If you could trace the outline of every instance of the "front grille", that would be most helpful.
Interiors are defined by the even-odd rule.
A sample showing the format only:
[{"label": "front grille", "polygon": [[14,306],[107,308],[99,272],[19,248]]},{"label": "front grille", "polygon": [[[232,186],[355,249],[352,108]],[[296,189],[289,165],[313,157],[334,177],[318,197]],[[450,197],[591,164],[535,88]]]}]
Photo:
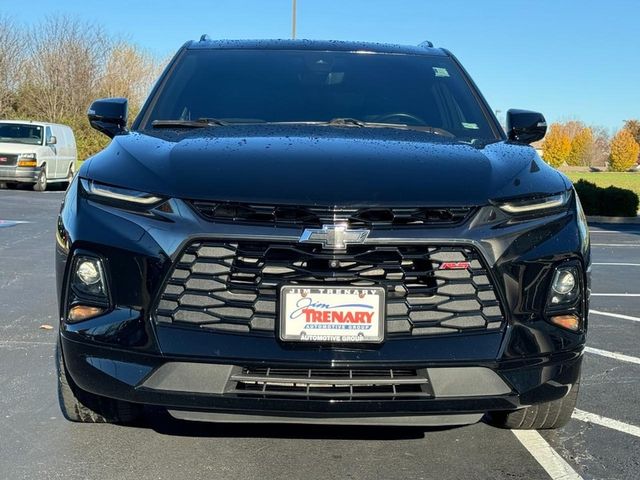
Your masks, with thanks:
[{"label": "front grille", "polygon": [[461,223],[468,218],[473,209],[469,207],[449,208],[384,208],[380,207],[370,208],[313,207],[295,206],[272,206],[198,201],[194,201],[190,203],[200,215],[210,221],[243,223],[276,226],[296,226],[315,227],[338,222],[346,222],[353,228],[360,227],[373,228],[396,227],[430,225],[438,225],[449,226]]},{"label": "front grille", "polygon": [[364,370],[346,369],[288,369],[266,368],[243,368],[241,372],[231,375],[229,388],[224,392],[245,396],[338,400],[416,398],[425,398],[433,395],[426,370],[392,369],[368,369]]},{"label": "front grille", "polygon": [[14,154],[6,154],[0,153],[0,167],[5,166],[14,166],[18,163],[17,162],[18,155]]},{"label": "front grille", "polygon": [[[163,290],[155,314],[157,323],[170,325],[273,336],[278,312],[277,298],[281,285],[382,286],[386,291],[386,337],[421,336],[500,329],[505,322],[487,270],[475,248],[455,246],[398,246],[350,245],[346,251],[334,252],[309,244],[254,242],[225,242],[199,241],[188,246],[177,261]],[[441,269],[452,265],[459,266],[459,262],[468,262],[468,269]]]}]

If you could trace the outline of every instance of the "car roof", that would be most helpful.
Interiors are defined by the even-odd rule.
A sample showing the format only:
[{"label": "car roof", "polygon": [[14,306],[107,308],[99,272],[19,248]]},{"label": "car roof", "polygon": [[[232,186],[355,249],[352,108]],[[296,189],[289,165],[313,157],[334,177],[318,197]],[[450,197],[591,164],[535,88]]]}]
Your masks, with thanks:
[{"label": "car roof", "polygon": [[190,50],[207,49],[230,49],[275,50],[305,50],[326,51],[367,52],[393,54],[400,54],[448,56],[447,52],[439,48],[432,47],[429,42],[419,45],[403,45],[383,43],[323,40],[308,40],[304,39],[288,40],[279,39],[269,40],[212,40],[204,37],[198,41],[194,40],[186,43],[185,47]]}]

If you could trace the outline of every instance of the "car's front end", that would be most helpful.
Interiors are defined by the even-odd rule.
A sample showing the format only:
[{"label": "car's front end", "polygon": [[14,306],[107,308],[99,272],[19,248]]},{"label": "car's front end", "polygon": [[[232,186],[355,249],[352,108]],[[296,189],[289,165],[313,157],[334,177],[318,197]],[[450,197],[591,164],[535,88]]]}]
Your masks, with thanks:
[{"label": "car's front end", "polygon": [[[515,202],[449,207],[351,207],[226,203],[141,194],[94,183],[82,171],[68,193],[59,221],[58,248],[63,350],[70,374],[81,388],[97,394],[134,402],[165,406],[184,418],[207,418],[202,412],[215,412],[218,418],[234,419],[239,412],[250,415],[246,420],[274,419],[396,423],[469,422],[490,410],[506,410],[562,397],[578,378],[586,328],[588,249],[587,230],[574,191],[554,172],[540,173],[540,181],[555,175],[560,195],[547,195],[559,203],[537,211],[547,200],[539,197],[526,211],[510,213]],[[384,287],[385,302],[383,342],[339,345],[281,340],[279,292],[286,285],[330,287]],[[300,242],[305,228],[321,231],[324,225],[344,224],[355,230],[369,230],[367,238],[338,250],[319,243]],[[554,300],[553,280],[562,271],[573,271],[575,283],[566,299]],[[83,283],[81,266],[89,260],[99,274],[100,289],[94,286],[95,274]],[[575,325],[553,324],[567,315],[577,319]],[[425,189],[436,188],[425,180]]]},{"label": "car's front end", "polygon": [[37,165],[36,155],[32,153],[20,154],[0,153],[0,182],[9,183],[27,183],[32,184],[37,181],[40,170]]},{"label": "car's front end", "polygon": [[578,384],[587,325],[589,242],[585,219],[570,181],[541,161],[530,147],[497,139],[491,142],[455,142],[410,128],[357,128],[328,125],[249,124],[190,129],[146,130],[116,136],[110,146],[85,164],[67,192],[57,228],[57,269],[64,368],[78,390],[103,398],[166,407],[176,418],[225,421],[435,425],[473,423],[489,412],[507,412],[561,400]]}]

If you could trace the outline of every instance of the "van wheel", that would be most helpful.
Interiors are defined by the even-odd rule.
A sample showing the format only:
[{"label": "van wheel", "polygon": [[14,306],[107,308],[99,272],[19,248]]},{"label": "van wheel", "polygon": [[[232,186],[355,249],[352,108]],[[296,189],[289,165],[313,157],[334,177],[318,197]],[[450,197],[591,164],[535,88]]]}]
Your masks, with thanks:
[{"label": "van wheel", "polygon": [[84,423],[108,423],[129,424],[140,418],[143,408],[139,405],[103,397],[82,390],[73,382],[66,369],[59,338],[56,347],[56,359],[59,406],[65,418],[70,421]]},{"label": "van wheel", "polygon": [[490,424],[497,427],[511,429],[534,429],[538,430],[547,429],[556,429],[565,426],[569,421],[576,405],[580,383],[579,379],[573,386],[567,395],[560,399],[530,406],[514,411],[510,411],[492,412],[488,415]]},{"label": "van wheel", "polygon": [[36,191],[44,192],[47,188],[48,181],[46,173],[46,169],[44,165],[41,169],[35,184],[34,183],[33,189]]}]

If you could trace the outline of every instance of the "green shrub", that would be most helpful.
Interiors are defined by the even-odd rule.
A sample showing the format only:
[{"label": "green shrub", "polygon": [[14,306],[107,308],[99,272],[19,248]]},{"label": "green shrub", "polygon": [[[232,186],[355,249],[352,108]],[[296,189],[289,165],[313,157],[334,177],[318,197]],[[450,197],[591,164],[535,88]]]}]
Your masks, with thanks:
[{"label": "green shrub", "polygon": [[639,202],[638,196],[632,191],[612,186],[603,189],[603,209],[606,211],[611,211],[611,213],[605,213],[606,215],[617,216],[626,216],[633,217],[637,215]]},{"label": "green shrub", "polygon": [[586,215],[601,215],[600,210],[600,200],[599,198],[601,189],[595,184],[584,180],[580,180],[574,184],[574,186]]},{"label": "green shrub", "polygon": [[580,180],[574,184],[577,193],[586,215],[618,216],[629,217],[634,217],[637,215],[639,200],[637,195],[633,191],[612,186],[605,188],[599,187],[593,183],[584,180]]}]

